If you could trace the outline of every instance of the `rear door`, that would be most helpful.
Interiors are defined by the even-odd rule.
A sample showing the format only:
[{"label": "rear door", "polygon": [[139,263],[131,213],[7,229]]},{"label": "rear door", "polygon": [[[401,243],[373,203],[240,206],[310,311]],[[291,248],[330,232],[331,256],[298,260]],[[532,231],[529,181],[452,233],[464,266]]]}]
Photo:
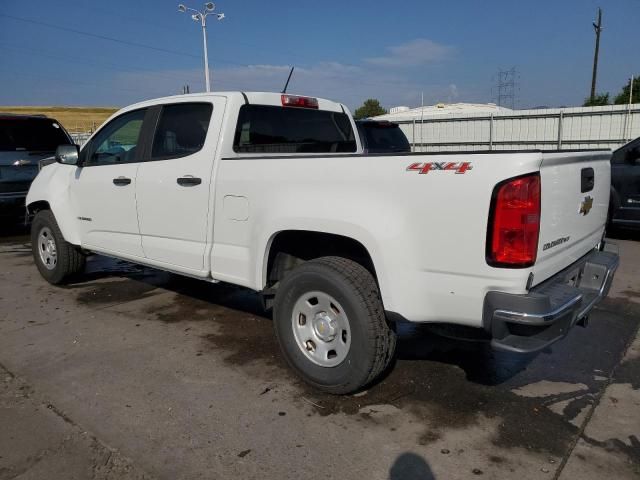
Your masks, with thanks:
[{"label": "rear door", "polygon": [[148,259],[163,263],[176,270],[194,274],[204,274],[206,269],[204,261],[206,246],[212,233],[210,199],[213,192],[212,175],[218,140],[226,99],[216,98],[205,102],[188,102],[162,105],[159,109],[156,128],[145,158],[138,171],[136,196],[143,251]]},{"label": "rear door", "polygon": [[607,217],[610,192],[610,151],[592,151],[588,152],[560,152],[543,154],[540,172],[541,180],[541,211],[539,245],[536,264],[534,268],[536,284],[582,257],[597,245],[602,237]]},{"label": "rear door", "polygon": [[124,113],[112,120],[97,132],[81,153],[81,167],[77,168],[70,182],[70,192],[81,234],[82,245],[86,248],[126,256],[143,257],[138,224],[135,193],[137,173],[141,158],[141,138],[143,123],[148,121],[148,109],[140,109]]}]

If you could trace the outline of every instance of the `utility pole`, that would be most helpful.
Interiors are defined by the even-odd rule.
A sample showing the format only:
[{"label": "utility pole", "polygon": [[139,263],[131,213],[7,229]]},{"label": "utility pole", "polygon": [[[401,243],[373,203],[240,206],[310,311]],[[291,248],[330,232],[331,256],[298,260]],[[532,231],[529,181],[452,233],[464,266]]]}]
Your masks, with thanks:
[{"label": "utility pole", "polygon": [[602,9],[598,7],[597,19],[597,23],[592,23],[595,30],[596,36],[595,50],[594,57],[592,78],[591,91],[590,98],[592,104],[594,100],[596,93],[596,88],[597,72],[599,52],[600,38],[601,33],[602,29]]},{"label": "utility pole", "polygon": [[629,134],[624,136],[626,140],[629,141],[631,140],[632,126],[632,116],[631,112],[633,97],[633,92],[634,76],[632,75],[630,80],[629,97],[628,108],[628,112],[627,119],[625,127],[625,134],[628,127]]}]

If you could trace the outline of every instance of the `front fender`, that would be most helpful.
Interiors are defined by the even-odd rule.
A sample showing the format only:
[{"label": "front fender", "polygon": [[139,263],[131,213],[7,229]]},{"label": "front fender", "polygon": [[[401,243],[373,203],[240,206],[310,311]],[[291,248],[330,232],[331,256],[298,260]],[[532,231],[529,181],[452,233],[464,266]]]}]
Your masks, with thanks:
[{"label": "front fender", "polygon": [[54,215],[61,231],[66,241],[77,246],[81,244],[80,235],[74,213],[74,209],[71,203],[69,189],[71,177],[79,167],[55,163],[46,166],[42,169],[31,184],[26,200],[26,205],[30,212],[30,206],[32,206],[37,202],[46,202]]}]

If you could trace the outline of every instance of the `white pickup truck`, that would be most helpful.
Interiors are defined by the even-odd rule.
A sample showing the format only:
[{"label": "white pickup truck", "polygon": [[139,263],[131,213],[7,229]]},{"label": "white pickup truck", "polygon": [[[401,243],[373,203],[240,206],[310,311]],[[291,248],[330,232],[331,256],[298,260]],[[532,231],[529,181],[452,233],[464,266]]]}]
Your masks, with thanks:
[{"label": "white pickup truck", "polygon": [[273,307],[275,333],[287,363],[307,382],[324,391],[339,394],[353,392],[371,383],[387,366],[394,353],[397,321],[428,322],[480,333],[496,348],[516,352],[535,352],[563,337],[574,324],[585,324],[589,311],[607,294],[619,258],[602,246],[610,186],[610,151],[510,152],[364,155],[352,117],[344,105],[321,99],[271,93],[230,92],[176,96],[135,104],[112,115],[82,149],[69,145],[59,147],[55,163],[44,168],[33,182],[27,198],[27,211],[33,217],[31,237],[35,262],[43,278],[56,285],[83,269],[85,255],[96,252],[211,282],[228,282],[262,292],[267,307]]}]

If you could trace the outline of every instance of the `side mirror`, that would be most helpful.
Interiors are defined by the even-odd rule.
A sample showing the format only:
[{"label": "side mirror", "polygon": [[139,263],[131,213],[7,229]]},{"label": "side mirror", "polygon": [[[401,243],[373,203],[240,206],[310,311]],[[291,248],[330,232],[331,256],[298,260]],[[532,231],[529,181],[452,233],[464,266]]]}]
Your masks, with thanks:
[{"label": "side mirror", "polygon": [[79,145],[61,145],[57,147],[55,155],[55,161],[62,164],[73,165],[77,165],[79,158]]}]

